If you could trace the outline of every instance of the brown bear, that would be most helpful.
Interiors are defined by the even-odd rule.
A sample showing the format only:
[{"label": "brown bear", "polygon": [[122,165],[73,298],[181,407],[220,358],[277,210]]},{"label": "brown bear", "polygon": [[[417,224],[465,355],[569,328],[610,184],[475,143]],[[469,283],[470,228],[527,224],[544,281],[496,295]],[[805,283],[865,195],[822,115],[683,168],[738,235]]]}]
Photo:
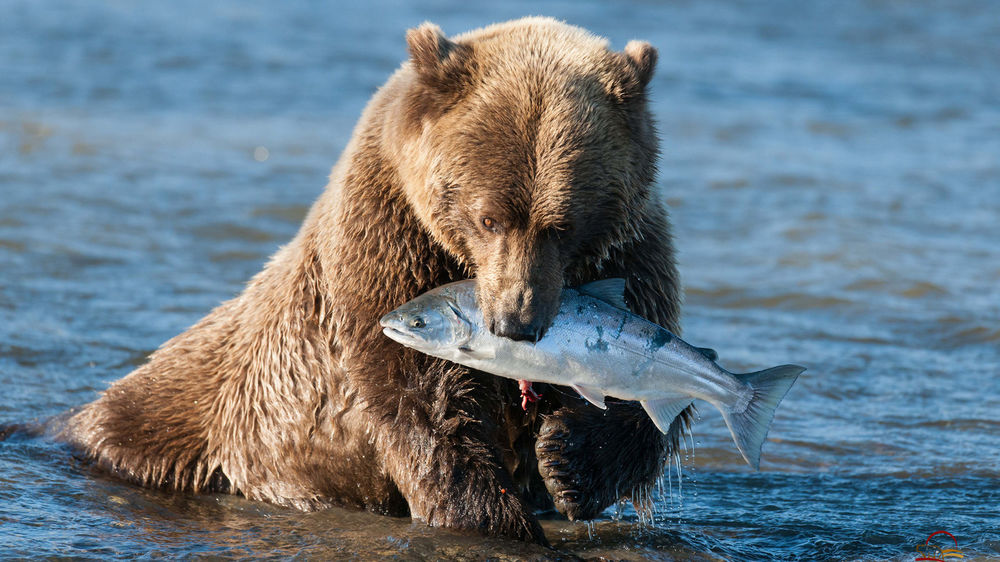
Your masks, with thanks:
[{"label": "brown bear", "polygon": [[610,276],[627,278],[626,299],[633,311],[678,332],[679,284],[665,209],[651,188],[659,148],[645,96],[658,54],[648,43],[630,42],[621,53],[609,50],[606,40],[550,18],[531,18],[490,26],[449,39],[429,23],[407,33],[410,58],[372,98],[324,190],[291,243],[281,249],[242,292],[152,354],[149,360],[72,417],[61,434],[107,470],[142,485],[195,492],[227,492],[304,509],[341,505],[416,518],[431,524],[545,543],[535,510],[554,507],[572,519],[592,518],[611,503],[649,488],[656,480],[686,416],[679,417],[665,438],[636,403],[610,401],[607,412],[594,407],[566,388],[542,388],[542,400],[522,412],[517,384],[408,350],[383,336],[377,319],[403,302],[444,283],[476,276],[480,304],[494,333],[517,339],[541,338],[557,307],[562,288]]}]

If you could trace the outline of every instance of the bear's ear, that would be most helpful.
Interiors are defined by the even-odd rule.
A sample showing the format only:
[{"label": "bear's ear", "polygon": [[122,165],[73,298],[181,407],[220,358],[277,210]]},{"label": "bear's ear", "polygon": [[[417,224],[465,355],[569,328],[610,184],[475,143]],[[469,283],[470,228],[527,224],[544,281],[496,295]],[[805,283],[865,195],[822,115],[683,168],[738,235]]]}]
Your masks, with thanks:
[{"label": "bear's ear", "polygon": [[649,42],[632,40],[626,46],[624,51],[635,74],[641,88],[645,89],[653,75],[658,56],[658,52]]},{"label": "bear's ear", "polygon": [[632,40],[625,46],[624,53],[618,54],[623,62],[622,77],[611,86],[609,93],[621,102],[637,97],[643,94],[653,75],[658,56],[657,50],[647,42]]},{"label": "bear's ear", "polygon": [[416,28],[408,30],[406,37],[412,64],[418,75],[427,85],[442,90],[458,90],[466,81],[472,69],[472,47],[451,41],[443,33],[439,27],[427,21]]}]

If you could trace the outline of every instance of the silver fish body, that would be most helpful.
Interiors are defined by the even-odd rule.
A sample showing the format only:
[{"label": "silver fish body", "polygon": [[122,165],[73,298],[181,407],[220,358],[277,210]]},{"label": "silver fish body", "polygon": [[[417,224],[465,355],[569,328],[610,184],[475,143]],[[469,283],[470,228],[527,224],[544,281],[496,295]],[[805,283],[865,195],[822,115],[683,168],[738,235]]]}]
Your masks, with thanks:
[{"label": "silver fish body", "polygon": [[386,336],[422,352],[498,376],[569,386],[602,409],[605,395],[640,402],[660,430],[665,434],[675,417],[695,399],[705,400],[720,410],[741,453],[748,463],[759,468],[760,450],[777,405],[804,368],[790,364],[749,374],[732,374],[708,358],[703,350],[692,346],[664,328],[627,311],[623,302],[624,280],[612,279],[564,290],[559,310],[542,340],[532,343],[494,336],[485,326],[477,303],[474,279],[452,283],[425,293],[384,316],[380,322]]}]

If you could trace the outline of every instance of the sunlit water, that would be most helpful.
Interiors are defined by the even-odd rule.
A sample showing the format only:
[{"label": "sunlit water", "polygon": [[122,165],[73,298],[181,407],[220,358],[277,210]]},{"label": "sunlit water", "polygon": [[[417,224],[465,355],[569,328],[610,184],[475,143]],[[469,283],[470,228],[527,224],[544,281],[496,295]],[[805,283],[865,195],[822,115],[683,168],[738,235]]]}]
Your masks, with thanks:
[{"label": "sunlit water", "polygon": [[723,366],[740,371],[793,361],[809,367],[778,409],[758,474],[742,464],[716,411],[704,404],[680,468],[657,498],[652,524],[641,525],[632,507],[609,511],[595,525],[544,522],[557,552],[425,527],[403,520],[336,509],[306,514],[229,496],[190,497],[143,490],[96,475],[51,440],[17,436],[0,444],[0,556],[358,556],[444,557],[605,556],[613,558],[914,559],[916,546],[935,530],[950,531],[968,559],[1000,556],[1000,89],[1000,13],[993,2],[857,2],[717,3],[589,2],[464,4],[366,2],[358,7],[232,1],[147,3],[8,0],[0,12],[0,424],[45,418],[86,402],[141,362],[155,348],[233,294],[295,230],[345,143],[363,104],[405,56],[403,32],[426,19],[452,33],[525,14],[552,14],[607,36],[618,49],[630,38],[647,38],[661,50],[651,95],[664,142],[659,185],[671,207],[687,296],[684,321],[687,340],[719,349]]}]

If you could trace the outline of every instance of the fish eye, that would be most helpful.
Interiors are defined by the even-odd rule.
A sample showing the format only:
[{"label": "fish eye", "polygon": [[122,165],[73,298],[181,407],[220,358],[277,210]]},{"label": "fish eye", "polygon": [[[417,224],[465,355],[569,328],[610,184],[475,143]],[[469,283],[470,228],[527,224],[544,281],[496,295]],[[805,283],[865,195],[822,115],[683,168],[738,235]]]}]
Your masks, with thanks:
[{"label": "fish eye", "polygon": [[417,316],[412,319],[410,323],[411,327],[419,329],[425,327],[425,321],[421,317]]}]

